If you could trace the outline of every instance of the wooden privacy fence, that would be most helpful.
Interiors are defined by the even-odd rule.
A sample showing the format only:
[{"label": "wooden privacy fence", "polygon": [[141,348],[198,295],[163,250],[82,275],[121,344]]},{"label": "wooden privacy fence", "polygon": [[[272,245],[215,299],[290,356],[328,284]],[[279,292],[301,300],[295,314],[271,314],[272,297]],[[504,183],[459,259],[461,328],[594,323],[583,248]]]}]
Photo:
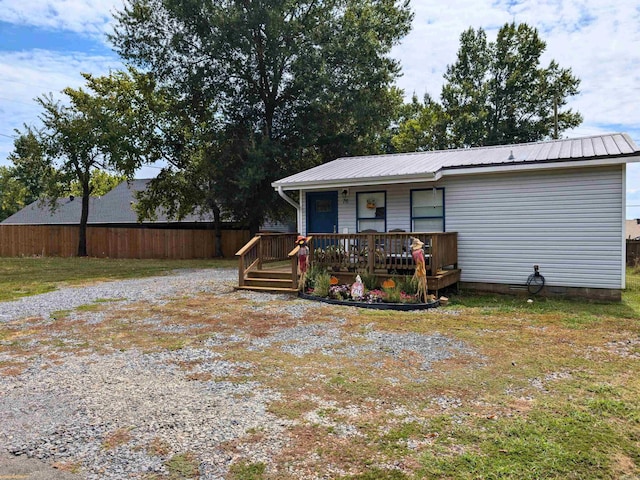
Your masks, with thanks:
[{"label": "wooden privacy fence", "polygon": [[[92,257],[125,258],[190,259],[195,258],[212,258],[215,253],[215,234],[213,230],[96,227],[88,226],[87,231],[87,254]],[[62,226],[0,225],[0,256],[7,257],[40,255],[45,256],[75,256],[77,252],[79,230],[78,226]],[[232,257],[250,238],[248,230],[222,230],[222,249],[225,257]]]},{"label": "wooden privacy fence", "polygon": [[638,263],[640,263],[640,240],[626,240],[626,262],[627,266],[634,266]]}]

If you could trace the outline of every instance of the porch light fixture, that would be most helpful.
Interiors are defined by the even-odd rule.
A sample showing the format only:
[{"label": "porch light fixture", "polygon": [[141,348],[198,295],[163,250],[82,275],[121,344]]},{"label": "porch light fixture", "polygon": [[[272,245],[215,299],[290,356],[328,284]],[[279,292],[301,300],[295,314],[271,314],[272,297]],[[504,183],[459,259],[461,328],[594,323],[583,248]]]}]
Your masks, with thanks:
[{"label": "porch light fixture", "polygon": [[343,204],[344,203],[348,203],[349,190],[345,188],[341,191],[342,197]]},{"label": "porch light fixture", "polygon": [[508,160],[514,160],[515,158],[512,150],[511,149],[510,154],[508,158]]}]

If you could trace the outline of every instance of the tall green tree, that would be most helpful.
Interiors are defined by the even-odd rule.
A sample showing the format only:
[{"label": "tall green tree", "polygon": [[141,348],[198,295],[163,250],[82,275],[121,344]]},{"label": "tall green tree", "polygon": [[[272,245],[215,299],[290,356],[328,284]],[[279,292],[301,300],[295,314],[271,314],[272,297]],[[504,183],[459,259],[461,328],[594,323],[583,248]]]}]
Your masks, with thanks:
[{"label": "tall green tree", "polygon": [[449,141],[452,146],[459,147],[527,142],[556,137],[563,131],[579,125],[582,120],[581,114],[565,108],[570,97],[578,93],[579,79],[572,74],[571,69],[560,68],[554,60],[546,67],[540,67],[540,59],[546,47],[537,30],[525,24],[510,23],[503,26],[499,31],[495,42],[488,42],[483,29],[475,30],[471,28],[462,33],[456,62],[447,68],[441,99],[444,110],[449,119],[448,130]]},{"label": "tall green tree", "polygon": [[[125,175],[113,173],[103,170],[95,169],[91,173],[89,187],[92,196],[102,196],[106,194],[122,182],[129,178]],[[82,187],[78,181],[75,181],[71,184],[69,194],[80,197],[82,194]]]},{"label": "tall green tree", "polygon": [[29,129],[20,137],[33,133],[42,157],[21,155],[16,147],[14,157],[19,159],[19,166],[27,171],[40,171],[42,175],[39,181],[43,187],[41,195],[47,198],[51,209],[55,209],[57,199],[68,194],[73,188],[80,192],[82,206],[79,227],[78,256],[87,256],[86,231],[89,212],[89,200],[95,184],[92,179],[96,171],[109,170],[118,171],[129,177],[140,163],[144,152],[139,143],[140,130],[147,127],[144,123],[144,117],[133,113],[117,116],[112,115],[114,106],[124,101],[112,92],[101,91],[97,88],[102,82],[86,74],[88,90],[67,88],[62,91],[67,98],[65,104],[55,100],[52,95],[45,95],[36,99],[43,110],[40,117],[43,127],[36,133]]},{"label": "tall green tree", "polygon": [[26,186],[19,181],[15,176],[13,167],[0,166],[0,221],[1,221],[14,214],[28,204],[29,192]]},{"label": "tall green tree", "polygon": [[39,137],[41,132],[25,124],[23,133],[17,130],[16,131],[17,136],[14,141],[14,150],[9,154],[8,159],[13,165],[10,169],[10,174],[20,185],[24,186],[26,195],[23,199],[26,205],[41,198],[46,188],[46,182],[50,172],[51,166],[47,161],[44,156],[43,146],[40,142]]},{"label": "tall green tree", "polygon": [[182,180],[198,173],[205,176],[198,184],[213,188],[205,196],[188,195],[184,198],[215,198],[218,205],[255,230],[267,213],[276,213],[280,204],[269,184],[275,179],[340,156],[379,152],[382,147],[384,133],[391,120],[390,115],[399,98],[391,87],[400,70],[399,63],[389,57],[390,50],[409,31],[412,16],[407,0],[229,0],[210,2],[195,0],[127,0],[124,10],[116,15],[116,27],[111,39],[118,53],[134,66],[149,72],[172,97],[173,119],[178,120],[164,137],[167,147],[164,154],[175,157],[164,178],[177,174]]},{"label": "tall green tree", "polygon": [[410,103],[404,105],[391,141],[395,152],[412,152],[434,150],[447,148],[446,116],[440,104],[432,99],[428,94],[424,96],[423,102],[418,101],[418,97],[414,94]]}]

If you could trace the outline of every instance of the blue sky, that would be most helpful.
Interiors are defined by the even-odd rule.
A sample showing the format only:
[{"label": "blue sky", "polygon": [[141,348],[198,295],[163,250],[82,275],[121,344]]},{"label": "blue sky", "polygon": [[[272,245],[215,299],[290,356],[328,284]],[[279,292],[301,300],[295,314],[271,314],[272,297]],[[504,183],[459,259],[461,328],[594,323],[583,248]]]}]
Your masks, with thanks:
[{"label": "blue sky", "polygon": [[[570,67],[581,80],[580,94],[572,99],[569,106],[583,114],[583,125],[564,135],[571,137],[614,132],[627,132],[640,146],[640,0],[476,0],[412,0],[415,16],[413,30],[391,53],[403,64],[403,75],[397,82],[409,97],[414,92],[421,96],[427,92],[435,97],[439,96],[446,66],[454,62],[461,32],[470,27],[485,29],[491,40],[505,22],[525,22],[539,29],[548,46],[542,63],[555,59],[563,67]],[[106,41],[105,34],[111,30],[112,12],[122,7],[122,0],[0,0],[0,165],[7,164],[6,158],[13,148],[14,129],[37,122],[39,109],[33,98],[52,92],[55,96],[66,86],[79,87],[83,82],[80,71],[100,75],[123,66]],[[627,166],[627,218],[640,218],[640,162]],[[153,176],[158,170],[147,168],[139,172],[139,177]]]}]

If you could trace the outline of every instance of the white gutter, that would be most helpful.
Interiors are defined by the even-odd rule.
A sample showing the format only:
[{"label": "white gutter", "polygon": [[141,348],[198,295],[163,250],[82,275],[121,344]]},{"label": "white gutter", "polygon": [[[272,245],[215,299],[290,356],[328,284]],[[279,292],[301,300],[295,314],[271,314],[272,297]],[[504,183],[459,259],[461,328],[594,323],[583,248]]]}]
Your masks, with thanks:
[{"label": "white gutter", "polygon": [[296,202],[284,193],[282,186],[278,186],[276,189],[280,197],[284,199],[288,203],[296,209],[296,219],[298,232],[300,232],[301,220],[301,209],[300,204]]},{"label": "white gutter", "polygon": [[277,189],[286,188],[286,190],[293,190],[302,188],[306,190],[325,189],[333,189],[353,187],[404,183],[427,182],[434,181],[434,173],[430,172],[407,175],[392,175],[380,177],[350,178],[331,180],[305,181],[296,182],[281,184],[277,182],[272,183],[272,186]]}]

